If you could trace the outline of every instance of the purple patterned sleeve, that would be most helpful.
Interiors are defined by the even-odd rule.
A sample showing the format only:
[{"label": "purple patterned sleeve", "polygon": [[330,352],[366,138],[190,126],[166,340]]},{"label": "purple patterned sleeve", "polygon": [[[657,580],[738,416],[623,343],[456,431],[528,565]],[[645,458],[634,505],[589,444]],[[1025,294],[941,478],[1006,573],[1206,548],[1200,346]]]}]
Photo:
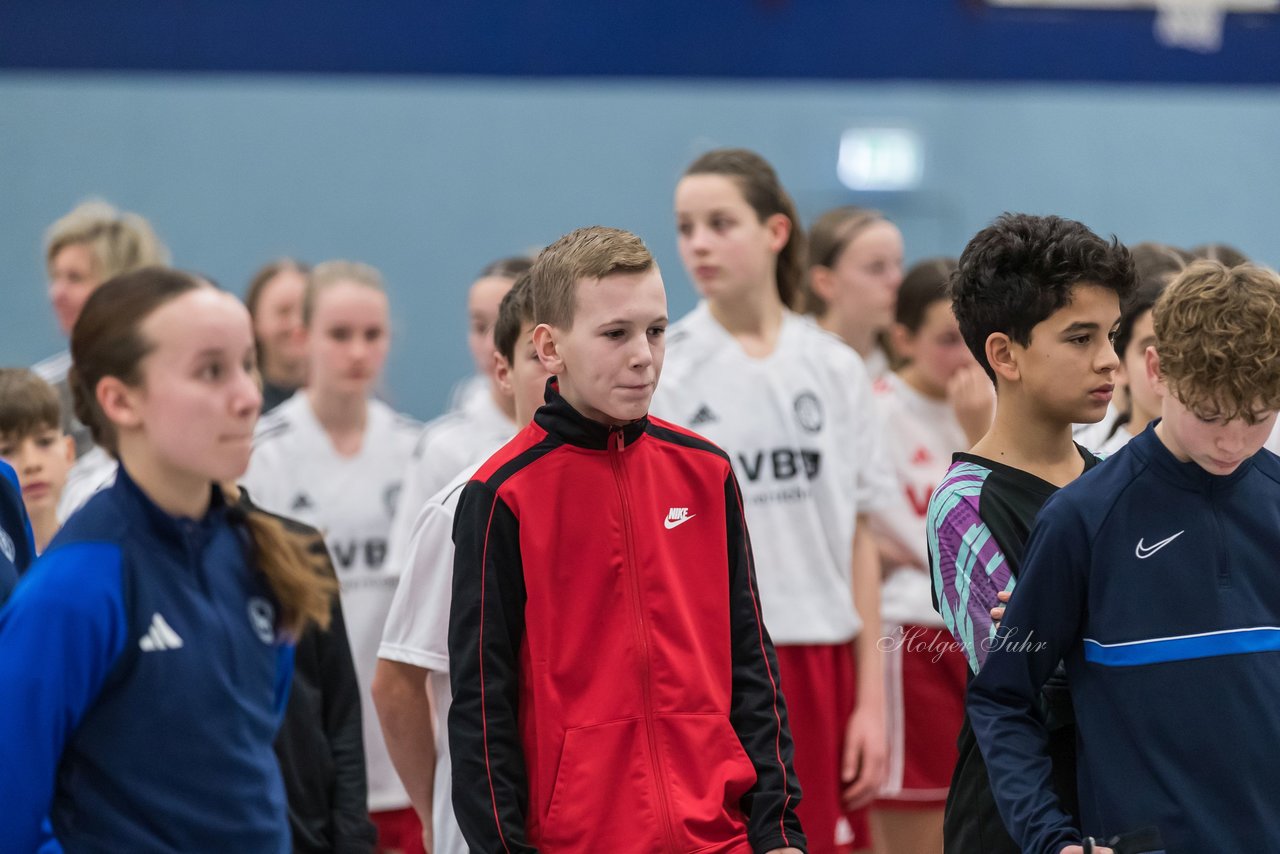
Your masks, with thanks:
[{"label": "purple patterned sleeve", "polygon": [[962,647],[972,671],[976,673],[985,660],[994,632],[990,609],[998,605],[997,593],[1014,589],[1015,580],[997,542],[978,514],[979,498],[989,469],[970,463],[956,463],[931,498],[927,517],[928,546],[935,603],[945,624]]}]

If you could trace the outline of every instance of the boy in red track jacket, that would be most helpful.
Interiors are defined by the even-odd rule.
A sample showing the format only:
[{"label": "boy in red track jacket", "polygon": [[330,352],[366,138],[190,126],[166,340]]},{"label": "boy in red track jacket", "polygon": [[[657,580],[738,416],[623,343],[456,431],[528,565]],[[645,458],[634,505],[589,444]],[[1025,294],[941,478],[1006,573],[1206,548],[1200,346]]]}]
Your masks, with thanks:
[{"label": "boy in red track jacket", "polygon": [[573,231],[543,251],[532,269],[536,352],[553,377],[533,422],[479,469],[461,496],[454,528],[456,553],[449,641],[453,703],[449,718],[456,818],[473,852],[797,854],[806,847],[794,809],[801,795],[791,766],[792,746],[772,644],[762,622],[740,493],[728,459],[720,449],[689,431],[646,416],[661,369],[667,312],[661,273],[640,238],[624,231],[595,227]]}]

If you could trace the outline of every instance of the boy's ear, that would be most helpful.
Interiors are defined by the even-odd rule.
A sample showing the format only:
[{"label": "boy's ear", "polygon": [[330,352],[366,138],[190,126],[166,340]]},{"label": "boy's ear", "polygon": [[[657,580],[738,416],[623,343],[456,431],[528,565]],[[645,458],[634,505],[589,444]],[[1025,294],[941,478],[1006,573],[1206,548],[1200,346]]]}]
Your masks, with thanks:
[{"label": "boy's ear", "polygon": [[95,391],[98,404],[110,423],[118,427],[139,427],[142,422],[137,391],[129,387],[117,377],[107,376],[100,380]]},{"label": "boy's ear", "polygon": [[985,354],[989,364],[998,377],[1013,382],[1020,381],[1020,371],[1012,341],[1006,333],[998,332],[993,332],[988,337],[985,343]]},{"label": "boy's ear", "polygon": [[1154,346],[1148,346],[1144,354],[1145,360],[1145,367],[1148,379],[1158,396],[1165,399],[1169,394],[1168,387],[1161,370],[1158,352]]},{"label": "boy's ear", "polygon": [[790,219],[785,214],[777,213],[766,218],[764,222],[765,227],[769,234],[769,247],[772,252],[777,253],[785,247],[790,237],[793,225]]},{"label": "boy's ear", "polygon": [[511,365],[503,354],[495,349],[493,353],[493,363],[492,372],[499,389],[504,396],[514,396],[514,389],[511,379]]},{"label": "boy's ear", "polygon": [[64,445],[67,462],[74,465],[76,458],[76,447],[74,437],[64,434],[62,438]]},{"label": "boy's ear", "polygon": [[543,323],[536,326],[533,332],[533,342],[535,351],[544,367],[549,373],[558,375],[564,372],[565,364],[556,342],[556,330],[549,324]]}]

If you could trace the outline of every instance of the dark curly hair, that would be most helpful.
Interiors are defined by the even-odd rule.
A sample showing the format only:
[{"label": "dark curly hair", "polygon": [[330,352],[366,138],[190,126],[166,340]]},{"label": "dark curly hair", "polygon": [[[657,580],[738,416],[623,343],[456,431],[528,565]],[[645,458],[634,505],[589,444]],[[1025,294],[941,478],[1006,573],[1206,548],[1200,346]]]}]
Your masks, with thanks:
[{"label": "dark curly hair", "polygon": [[1115,291],[1122,303],[1136,286],[1136,274],[1130,251],[1115,238],[1107,242],[1079,222],[1059,217],[1005,213],[971,239],[963,251],[949,287],[953,308],[966,344],[994,383],[996,376],[985,355],[986,341],[992,333],[1001,332],[1023,346],[1029,345],[1033,327],[1071,302],[1073,288],[1082,282]]}]

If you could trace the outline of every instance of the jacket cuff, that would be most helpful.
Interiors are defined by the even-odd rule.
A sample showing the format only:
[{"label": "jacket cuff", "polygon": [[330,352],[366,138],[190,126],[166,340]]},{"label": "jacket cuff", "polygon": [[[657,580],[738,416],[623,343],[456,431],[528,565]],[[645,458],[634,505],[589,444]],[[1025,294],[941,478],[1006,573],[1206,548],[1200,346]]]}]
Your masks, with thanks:
[{"label": "jacket cuff", "polygon": [[763,854],[778,849],[792,847],[808,854],[806,839],[798,833],[792,834],[786,839],[778,832],[765,837],[757,838],[751,841],[753,854]]}]

